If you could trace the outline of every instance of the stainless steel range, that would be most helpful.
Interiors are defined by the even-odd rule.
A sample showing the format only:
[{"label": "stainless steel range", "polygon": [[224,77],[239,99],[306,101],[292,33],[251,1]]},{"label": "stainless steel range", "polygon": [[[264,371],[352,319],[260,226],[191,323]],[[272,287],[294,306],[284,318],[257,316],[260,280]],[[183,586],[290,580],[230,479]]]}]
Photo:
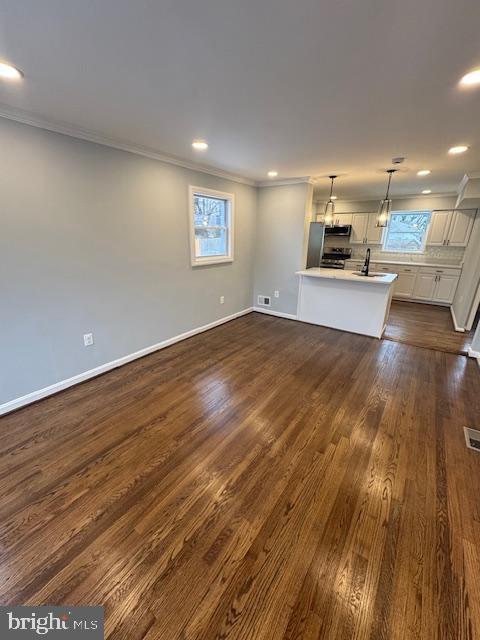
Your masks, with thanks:
[{"label": "stainless steel range", "polygon": [[345,269],[345,260],[350,259],[352,252],[351,248],[339,247],[328,247],[324,249],[324,250],[322,259],[320,263],[320,267],[326,268],[341,269]]}]

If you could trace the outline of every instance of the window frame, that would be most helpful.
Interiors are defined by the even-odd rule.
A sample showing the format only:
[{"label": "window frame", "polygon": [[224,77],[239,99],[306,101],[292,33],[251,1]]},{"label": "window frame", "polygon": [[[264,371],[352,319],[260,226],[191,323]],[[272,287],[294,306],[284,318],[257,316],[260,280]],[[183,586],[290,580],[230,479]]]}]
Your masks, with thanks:
[{"label": "window frame", "polygon": [[[191,266],[197,266],[217,264],[233,262],[234,256],[234,209],[235,201],[234,194],[206,188],[189,185],[188,191],[189,203],[188,211],[189,215],[190,248]],[[195,250],[195,196],[200,196],[218,199],[226,201],[226,218],[227,252],[225,255],[217,256],[197,256]],[[214,227],[205,227],[208,228],[216,228]]]},{"label": "window frame", "polygon": [[[404,254],[421,255],[425,253],[428,235],[432,219],[432,210],[417,210],[398,210],[390,212],[389,221],[383,237],[381,251],[387,253],[395,253]],[[425,232],[420,250],[416,251],[412,251],[386,248],[389,236],[391,218],[395,214],[403,215],[408,214],[429,214],[429,220]]]}]

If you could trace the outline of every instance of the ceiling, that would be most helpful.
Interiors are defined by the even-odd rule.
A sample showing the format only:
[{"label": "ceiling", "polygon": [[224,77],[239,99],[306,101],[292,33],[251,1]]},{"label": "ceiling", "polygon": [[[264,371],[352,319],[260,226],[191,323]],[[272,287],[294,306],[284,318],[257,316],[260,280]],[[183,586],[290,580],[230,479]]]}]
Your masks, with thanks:
[{"label": "ceiling", "polygon": [[[402,172],[394,177],[392,195],[417,194],[424,188],[443,193],[455,191],[464,173],[480,169],[480,87],[460,90],[457,80],[471,68],[480,66],[480,2],[476,0],[361,0],[135,0],[113,0],[70,2],[63,0],[0,0],[0,57],[24,70],[24,82],[0,84],[0,104],[58,124],[97,133],[115,141],[137,145],[190,161],[197,161],[259,181],[265,180],[268,169],[277,169],[280,179],[301,176],[321,177],[338,172],[338,197],[377,197],[383,192],[386,180],[383,173],[393,155],[407,156]],[[205,137],[211,145],[205,154],[192,151],[191,140]],[[462,143],[472,146],[465,155],[453,157],[445,153],[450,146]],[[319,179],[318,195],[328,194],[328,179]],[[433,170],[430,177],[419,179],[415,171],[425,167]]]}]

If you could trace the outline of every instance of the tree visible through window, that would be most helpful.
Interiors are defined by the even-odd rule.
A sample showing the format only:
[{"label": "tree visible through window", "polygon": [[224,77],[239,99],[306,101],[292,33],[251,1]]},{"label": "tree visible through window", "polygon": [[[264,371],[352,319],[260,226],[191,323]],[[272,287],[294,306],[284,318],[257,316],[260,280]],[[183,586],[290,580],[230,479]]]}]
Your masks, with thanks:
[{"label": "tree visible through window", "polygon": [[413,253],[419,253],[424,251],[425,244],[431,213],[427,211],[410,211],[406,212],[392,212],[390,218],[385,238],[383,249],[384,251]]},{"label": "tree visible through window", "polygon": [[233,201],[233,195],[208,190],[202,191],[191,188],[190,193],[193,217],[191,221],[192,237],[192,265],[229,261],[233,259],[232,232],[233,213],[232,209]]}]

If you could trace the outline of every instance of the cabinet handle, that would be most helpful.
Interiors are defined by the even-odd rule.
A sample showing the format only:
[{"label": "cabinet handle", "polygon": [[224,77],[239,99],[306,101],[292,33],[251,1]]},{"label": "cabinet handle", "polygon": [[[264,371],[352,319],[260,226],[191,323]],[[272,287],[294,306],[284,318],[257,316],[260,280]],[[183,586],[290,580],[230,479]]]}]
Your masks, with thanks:
[{"label": "cabinet handle", "polygon": [[411,272],[411,269],[406,269],[403,271],[407,272]]},{"label": "cabinet handle", "polygon": [[436,273],[443,273],[443,270],[436,270]]}]

